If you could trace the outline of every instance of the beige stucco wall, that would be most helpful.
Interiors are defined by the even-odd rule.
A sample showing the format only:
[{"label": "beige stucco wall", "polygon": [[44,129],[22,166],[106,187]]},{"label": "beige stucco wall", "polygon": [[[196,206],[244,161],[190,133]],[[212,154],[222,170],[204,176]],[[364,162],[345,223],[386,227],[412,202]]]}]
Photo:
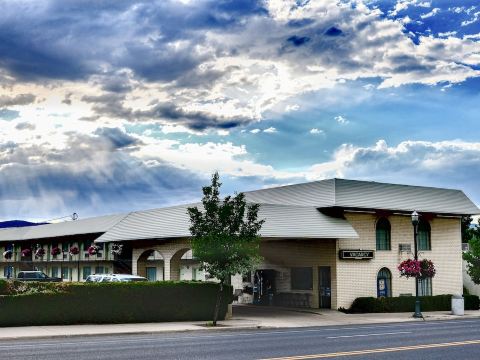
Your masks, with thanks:
[{"label": "beige stucco wall", "polygon": [[[371,260],[337,260],[337,307],[349,307],[355,298],[363,296],[377,296],[376,290],[377,272],[384,267],[388,268],[392,274],[392,296],[408,293],[415,294],[415,283],[413,279],[400,278],[397,266],[403,259],[413,258],[413,254],[399,253],[399,243],[410,243],[413,253],[413,228],[409,216],[393,215],[388,218],[391,224],[391,251],[375,251],[375,258]],[[438,272],[432,282],[432,295],[462,293],[462,272],[460,218],[442,218],[436,217],[430,221],[431,229],[431,251],[423,251],[419,253],[419,258],[427,258],[433,261]],[[360,236],[358,240],[338,239],[337,249],[355,249],[376,250],[376,237],[375,226],[377,219],[376,214],[347,213],[346,217]]]},{"label": "beige stucco wall", "polygon": [[[310,305],[315,308],[319,306],[318,289],[318,266],[330,266],[331,270],[332,307],[336,309],[336,251],[335,240],[325,239],[319,240],[287,240],[265,241],[261,242],[260,252],[263,259],[262,263],[256,268],[261,269],[272,269],[277,271],[276,284],[276,289],[277,293],[285,292],[306,293],[311,294],[310,301]],[[313,290],[309,291],[291,290],[291,267],[313,267]]]}]

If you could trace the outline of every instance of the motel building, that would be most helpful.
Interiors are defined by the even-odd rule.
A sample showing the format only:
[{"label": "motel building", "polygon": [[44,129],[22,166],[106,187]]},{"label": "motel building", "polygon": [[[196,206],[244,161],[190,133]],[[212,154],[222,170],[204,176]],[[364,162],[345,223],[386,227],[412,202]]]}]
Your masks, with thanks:
[{"label": "motel building", "polygon": [[[410,214],[415,210],[421,215],[418,227],[418,242],[419,258],[432,259],[437,269],[436,277],[420,281],[420,295],[431,295],[463,293],[462,270],[461,217],[480,213],[474,203],[460,190],[337,179],[319,181],[259,190],[245,193],[248,202],[260,204],[259,218],[266,219],[262,228],[260,252],[263,259],[256,270],[244,276],[232,276],[232,283],[240,303],[319,308],[348,308],[355,298],[366,296],[406,296],[415,294],[415,280],[400,277],[397,267],[400,262],[413,256],[413,228]],[[151,281],[174,280],[211,280],[202,270],[190,251],[188,207],[196,204],[177,206],[42,225],[0,230],[0,276],[15,278],[18,271],[37,269],[66,281],[84,281],[88,275],[97,273],[131,273],[146,277]],[[111,252],[122,244],[121,254]],[[40,247],[44,256],[35,256]],[[71,254],[71,247],[78,249]]]}]

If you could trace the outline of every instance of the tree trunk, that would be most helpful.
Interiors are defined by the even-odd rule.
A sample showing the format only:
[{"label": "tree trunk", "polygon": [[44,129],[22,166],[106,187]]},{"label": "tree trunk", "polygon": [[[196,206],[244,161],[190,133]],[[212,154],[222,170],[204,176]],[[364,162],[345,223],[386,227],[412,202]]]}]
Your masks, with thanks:
[{"label": "tree trunk", "polygon": [[223,281],[221,281],[219,285],[219,290],[217,294],[216,304],[215,307],[213,321],[213,326],[216,326],[217,324],[218,315],[221,303],[223,290]]}]

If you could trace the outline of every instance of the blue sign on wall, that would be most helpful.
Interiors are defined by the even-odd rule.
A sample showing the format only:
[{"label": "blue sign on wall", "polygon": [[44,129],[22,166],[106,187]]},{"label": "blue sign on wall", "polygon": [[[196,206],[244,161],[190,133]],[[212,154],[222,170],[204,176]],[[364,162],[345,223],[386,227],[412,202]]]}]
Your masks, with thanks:
[{"label": "blue sign on wall", "polygon": [[377,281],[377,297],[387,297],[388,295],[388,282],[386,278],[378,278]]}]

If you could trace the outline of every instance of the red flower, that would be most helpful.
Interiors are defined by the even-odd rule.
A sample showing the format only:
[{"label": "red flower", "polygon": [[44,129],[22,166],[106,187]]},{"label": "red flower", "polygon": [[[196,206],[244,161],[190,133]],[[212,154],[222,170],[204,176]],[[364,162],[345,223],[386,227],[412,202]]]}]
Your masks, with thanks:
[{"label": "red flower", "polygon": [[398,269],[400,272],[400,276],[422,278],[430,278],[435,276],[436,271],[433,262],[429,260],[425,259],[421,260],[417,260],[407,259],[399,264]]},{"label": "red flower", "polygon": [[69,253],[69,254],[73,256],[74,255],[80,254],[79,253],[79,248],[76,246],[72,246],[71,248],[70,246]]}]

